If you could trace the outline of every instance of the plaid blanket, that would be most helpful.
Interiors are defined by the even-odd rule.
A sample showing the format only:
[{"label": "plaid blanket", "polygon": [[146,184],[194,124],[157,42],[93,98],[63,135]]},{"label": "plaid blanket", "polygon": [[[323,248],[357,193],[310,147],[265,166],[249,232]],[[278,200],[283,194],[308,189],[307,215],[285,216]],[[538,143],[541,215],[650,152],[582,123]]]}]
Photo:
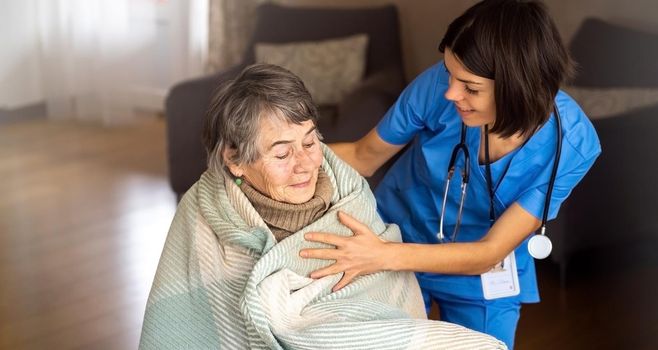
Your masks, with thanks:
[{"label": "plaid blanket", "polygon": [[299,249],[322,245],[303,240],[304,233],[311,231],[335,232],[342,235],[351,235],[350,231],[337,221],[337,210],[345,211],[370,227],[385,240],[400,241],[400,232],[396,225],[385,225],[377,215],[375,201],[366,181],[324,146],[323,168],[331,180],[334,190],[331,208],[323,217],[279,243],[244,195],[231,179],[207,171],[187,193],[180,203],[169,232],[147,304],[139,349],[500,349],[506,346],[492,337],[450,323],[427,320],[418,284],[412,272],[382,272],[360,277],[338,292],[332,293],[330,288],[341,278],[340,274],[316,280],[307,277],[309,273],[330,263],[326,261],[299,258]]}]

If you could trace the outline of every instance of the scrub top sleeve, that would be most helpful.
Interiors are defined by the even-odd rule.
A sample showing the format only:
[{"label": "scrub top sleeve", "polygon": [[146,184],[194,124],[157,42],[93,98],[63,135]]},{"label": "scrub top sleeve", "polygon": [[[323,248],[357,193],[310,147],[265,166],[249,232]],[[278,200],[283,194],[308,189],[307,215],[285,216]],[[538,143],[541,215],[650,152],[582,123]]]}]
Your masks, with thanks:
[{"label": "scrub top sleeve", "polygon": [[[582,179],[589,170],[600,153],[600,150],[580,162],[577,167],[561,175],[557,176],[553,189],[547,220],[552,220],[556,218],[561,205],[575,187]],[[543,185],[529,190],[520,197],[517,202],[526,210],[539,220],[542,220],[546,195],[548,188],[548,183]]]},{"label": "scrub top sleeve", "polygon": [[408,143],[415,135],[419,131],[426,127],[428,116],[438,109],[442,109],[447,100],[439,95],[438,91],[441,86],[447,86],[447,77],[447,73],[440,71],[444,69],[443,60],[419,75],[416,79],[405,88],[395,103],[388,111],[378,125],[376,129],[380,137],[385,141],[391,144],[398,145],[403,145]]},{"label": "scrub top sleeve", "polygon": [[[559,167],[550,202],[547,220],[551,220],[557,217],[560,206],[589,170],[601,152],[601,146],[596,131],[576,102],[565,94],[561,92],[558,96],[556,101],[559,106],[562,116],[563,131],[562,152]],[[539,185],[523,193],[517,201],[523,208],[540,220],[542,220],[549,179],[553,164],[552,160]]]}]

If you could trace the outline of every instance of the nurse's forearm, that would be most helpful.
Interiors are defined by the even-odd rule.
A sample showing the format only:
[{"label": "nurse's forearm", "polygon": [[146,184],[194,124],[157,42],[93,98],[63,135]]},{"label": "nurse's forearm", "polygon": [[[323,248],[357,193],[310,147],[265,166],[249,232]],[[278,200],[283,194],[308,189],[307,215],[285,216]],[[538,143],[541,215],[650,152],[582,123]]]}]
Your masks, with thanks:
[{"label": "nurse's forearm", "polygon": [[482,239],[476,242],[462,243],[431,244],[387,243],[383,249],[382,265],[388,270],[398,270],[451,274],[459,274],[476,275],[486,272],[502,260],[526,238],[539,227],[540,221],[524,209],[516,202],[506,210]]},{"label": "nurse's forearm", "polygon": [[357,152],[357,145],[353,141],[348,143],[334,143],[328,145],[337,156],[347,163],[357,171],[360,175],[365,176],[371,176],[368,164],[364,161],[359,158]]},{"label": "nurse's forearm", "polygon": [[329,144],[329,147],[343,160],[358,171],[362,176],[368,177],[371,176],[387,161],[404,147],[404,145],[392,145],[381,139],[377,133],[376,129],[372,129],[368,134],[356,142],[346,143],[339,143]]},{"label": "nurse's forearm", "polygon": [[400,271],[408,271],[450,274],[477,275],[488,271],[500,261],[504,255],[499,253],[497,248],[492,246],[493,243],[480,241],[471,243],[422,244],[402,243],[387,243],[382,258],[382,262],[385,270]]}]

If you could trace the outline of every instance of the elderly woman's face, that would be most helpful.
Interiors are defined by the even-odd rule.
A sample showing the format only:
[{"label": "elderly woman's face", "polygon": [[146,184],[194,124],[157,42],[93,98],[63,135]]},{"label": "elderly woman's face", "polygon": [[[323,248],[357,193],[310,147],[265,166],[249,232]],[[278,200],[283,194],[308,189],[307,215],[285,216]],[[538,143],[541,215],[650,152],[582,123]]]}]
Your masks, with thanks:
[{"label": "elderly woman's face", "polygon": [[241,174],[251,185],[265,195],[277,201],[296,204],[307,202],[314,196],[315,192],[319,169],[322,163],[323,156],[315,126],[312,121],[306,121],[299,125],[282,121],[277,118],[262,118],[260,136],[257,145],[261,155],[260,159],[252,164],[239,166]]}]

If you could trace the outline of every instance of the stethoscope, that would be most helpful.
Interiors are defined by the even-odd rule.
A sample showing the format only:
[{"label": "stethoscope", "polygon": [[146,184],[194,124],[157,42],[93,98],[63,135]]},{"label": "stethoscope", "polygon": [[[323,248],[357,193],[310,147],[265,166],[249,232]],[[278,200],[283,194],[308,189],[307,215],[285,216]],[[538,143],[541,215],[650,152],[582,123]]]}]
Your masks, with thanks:
[{"label": "stethoscope", "polygon": [[[466,145],[466,125],[462,124],[460,138],[460,142],[453,148],[449,163],[441,208],[439,224],[439,231],[436,236],[441,244],[447,241],[443,230],[444,222],[444,216],[450,182],[455,172],[455,162],[460,151],[464,154],[464,166],[461,174],[462,180],[460,188],[461,193],[456,222],[453,231],[450,241],[455,242],[460,228],[464,203],[470,175],[470,158],[469,151]],[[557,133],[555,157],[546,195],[541,225],[540,229],[540,233],[533,235],[528,242],[528,249],[531,256],[536,259],[543,259],[550,255],[552,248],[552,244],[550,238],[546,236],[546,226],[551,197],[556,178],[561,153],[562,139],[561,119],[558,110],[554,105],[553,109],[556,117],[556,129]],[[488,140],[488,127],[485,125],[485,157],[486,177],[489,193],[490,204],[489,209],[490,225],[494,225],[495,219],[494,199],[495,189],[492,182],[489,157]],[[504,171],[501,180],[505,175],[511,162]]]}]

